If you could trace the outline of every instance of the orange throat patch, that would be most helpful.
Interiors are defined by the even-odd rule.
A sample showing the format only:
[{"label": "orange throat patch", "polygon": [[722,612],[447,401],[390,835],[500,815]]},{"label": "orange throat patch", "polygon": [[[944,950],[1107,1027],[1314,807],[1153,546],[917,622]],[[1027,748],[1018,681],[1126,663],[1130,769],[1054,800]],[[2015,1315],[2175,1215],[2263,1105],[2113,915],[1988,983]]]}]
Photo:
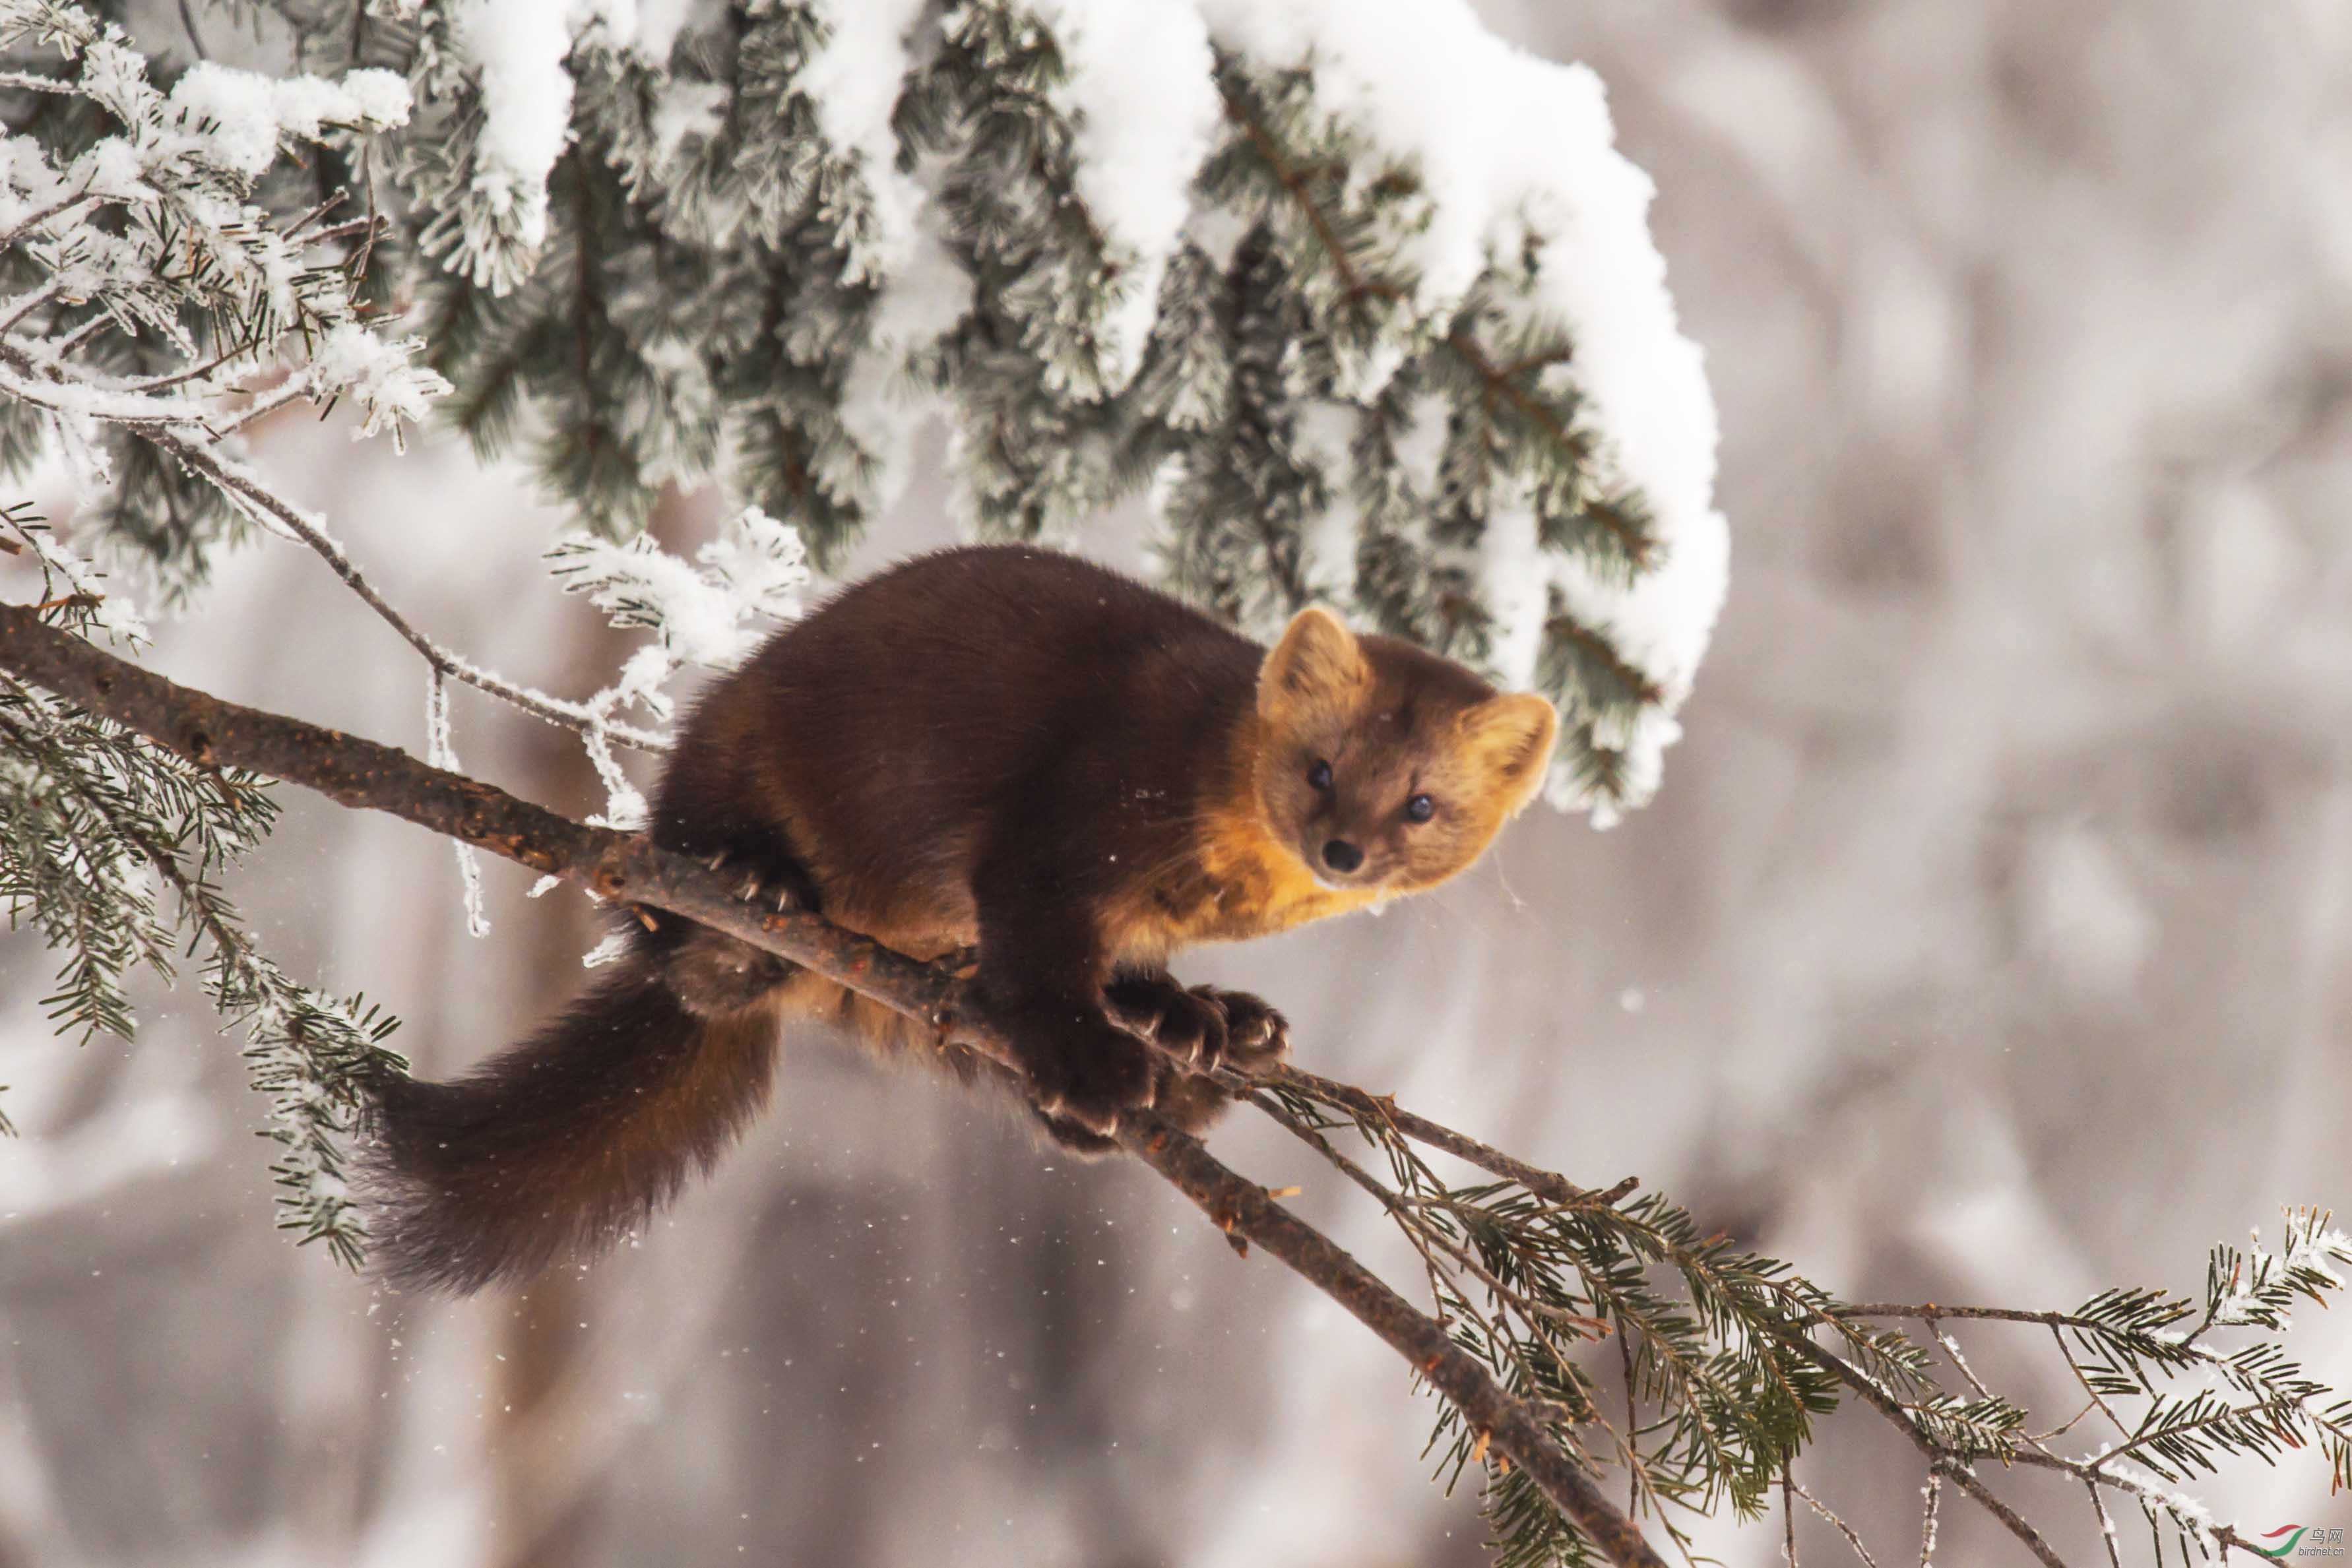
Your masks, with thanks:
[{"label": "orange throat patch", "polygon": [[1203,814],[1189,864],[1149,888],[1140,890],[1119,921],[1119,956],[1131,961],[1161,962],[1177,950],[1204,942],[1246,940],[1286,931],[1302,924],[1370,906],[1381,895],[1372,889],[1331,889],[1322,886],[1298,855],[1272,834],[1247,788],[1230,793]]},{"label": "orange throat patch", "polygon": [[1202,845],[1202,863],[1209,880],[1222,891],[1217,901],[1242,928],[1228,936],[1221,930],[1213,939],[1236,939],[1276,934],[1307,923],[1366,907],[1376,901],[1379,893],[1370,889],[1331,889],[1322,885],[1297,852],[1270,833],[1262,816],[1254,807],[1226,808],[1214,812]]}]

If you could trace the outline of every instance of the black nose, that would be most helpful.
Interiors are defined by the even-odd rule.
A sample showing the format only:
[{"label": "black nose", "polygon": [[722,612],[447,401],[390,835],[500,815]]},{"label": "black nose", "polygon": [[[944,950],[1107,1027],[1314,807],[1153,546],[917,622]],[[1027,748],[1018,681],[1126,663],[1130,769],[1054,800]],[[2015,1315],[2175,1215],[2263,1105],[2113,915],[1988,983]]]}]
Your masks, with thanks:
[{"label": "black nose", "polygon": [[1351,873],[1362,863],[1364,856],[1360,848],[1344,840],[1334,839],[1326,842],[1322,849],[1323,859],[1331,869],[1342,873]]}]

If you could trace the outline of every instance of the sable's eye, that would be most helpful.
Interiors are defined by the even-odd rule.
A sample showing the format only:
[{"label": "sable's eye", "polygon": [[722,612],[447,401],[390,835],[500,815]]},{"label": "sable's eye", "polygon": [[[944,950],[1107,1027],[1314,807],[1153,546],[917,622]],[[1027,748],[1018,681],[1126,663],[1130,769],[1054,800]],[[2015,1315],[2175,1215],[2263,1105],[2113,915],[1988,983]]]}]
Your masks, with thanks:
[{"label": "sable's eye", "polygon": [[1333,784],[1333,772],[1328,761],[1318,759],[1307,771],[1307,779],[1312,788],[1319,791],[1328,791]]},{"label": "sable's eye", "polygon": [[1435,802],[1430,795],[1423,793],[1412,796],[1405,804],[1404,812],[1408,820],[1417,823],[1429,821],[1435,813]]}]

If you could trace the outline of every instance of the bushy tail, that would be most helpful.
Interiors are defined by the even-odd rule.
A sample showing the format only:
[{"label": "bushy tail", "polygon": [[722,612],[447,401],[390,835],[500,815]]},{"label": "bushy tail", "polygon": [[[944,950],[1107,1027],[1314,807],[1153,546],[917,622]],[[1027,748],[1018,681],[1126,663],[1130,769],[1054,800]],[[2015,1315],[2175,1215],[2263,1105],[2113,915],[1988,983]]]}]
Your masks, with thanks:
[{"label": "bushy tail", "polygon": [[377,1272],[398,1286],[470,1293],[491,1282],[525,1280],[561,1256],[596,1250],[644,1220],[698,1170],[707,1170],[767,1098],[776,1048],[777,1017],[764,1007],[711,1019],[688,1012],[643,956],[625,960],[560,1016],[465,1079],[446,1083],[389,1078],[375,1088],[371,1140],[358,1174]]}]

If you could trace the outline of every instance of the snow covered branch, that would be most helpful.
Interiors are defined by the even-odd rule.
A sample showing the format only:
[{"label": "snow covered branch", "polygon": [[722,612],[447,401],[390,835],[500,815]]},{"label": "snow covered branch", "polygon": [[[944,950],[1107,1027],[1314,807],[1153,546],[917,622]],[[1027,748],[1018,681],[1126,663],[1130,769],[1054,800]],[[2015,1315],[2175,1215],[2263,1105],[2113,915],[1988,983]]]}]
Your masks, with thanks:
[{"label": "snow covered branch", "polygon": [[1696,349],[1680,332],[1647,226],[1648,181],[1617,152],[1600,84],[1588,69],[1531,58],[1487,34],[1465,0],[1305,0],[1275,7],[1224,0],[740,1],[695,11],[592,4],[512,7],[457,0],[367,22],[345,76],[401,66],[411,99],[384,139],[403,212],[373,261],[380,291],[406,299],[450,418],[487,455],[523,445],[547,487],[608,538],[635,535],[664,486],[715,484],[798,531],[814,568],[830,570],[906,482],[919,426],[943,418],[965,524],[982,536],[1066,538],[1122,496],[1149,496],[1162,572],[1180,591],[1252,631],[1318,600],[1554,695],[1567,717],[1553,799],[1606,822],[1651,797],[1723,594],[1728,533],[1713,507],[1715,415]]}]

